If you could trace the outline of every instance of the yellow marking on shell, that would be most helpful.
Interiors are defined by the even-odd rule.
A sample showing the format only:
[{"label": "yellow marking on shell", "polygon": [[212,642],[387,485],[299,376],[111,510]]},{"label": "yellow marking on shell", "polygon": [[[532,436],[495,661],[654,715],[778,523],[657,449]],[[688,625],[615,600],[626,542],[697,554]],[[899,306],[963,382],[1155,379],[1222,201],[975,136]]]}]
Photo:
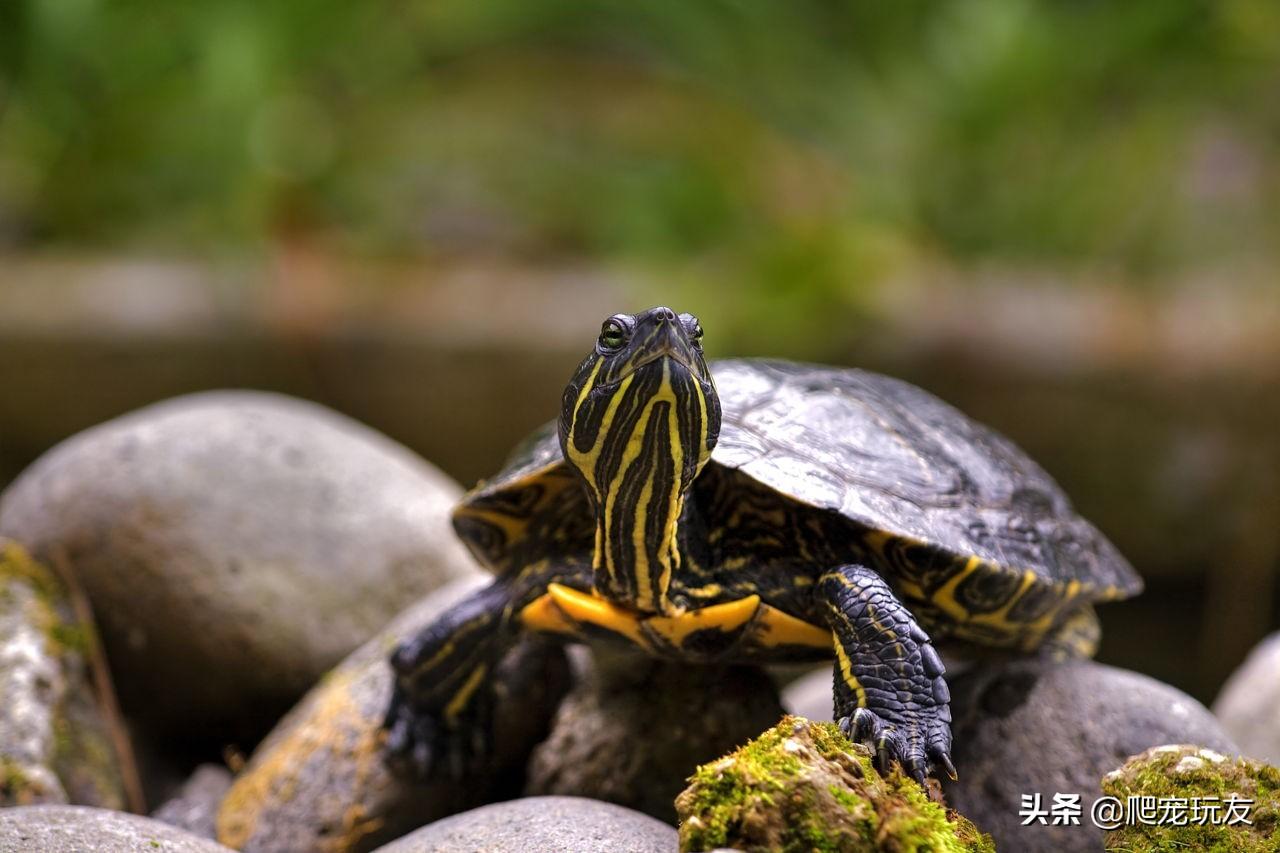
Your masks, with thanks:
[{"label": "yellow marking on shell", "polygon": [[892,539],[898,538],[882,530],[875,529],[866,531],[864,539],[869,545],[879,552],[883,552],[885,545]]},{"label": "yellow marking on shell", "polygon": [[852,664],[838,638],[833,632],[828,638],[828,642],[833,642],[841,676],[845,683],[855,694],[858,707],[863,708],[867,706],[867,699],[865,690],[852,672]]},{"label": "yellow marking on shell", "polygon": [[635,613],[618,607],[598,596],[581,592],[559,584],[548,584],[548,594],[567,619],[579,625],[595,625],[623,636],[645,649],[651,648],[639,626],[639,619]]},{"label": "yellow marking on shell", "polygon": [[450,721],[456,720],[458,716],[465,708],[472,696],[479,687],[487,670],[486,665],[478,665],[451,699],[444,709],[445,718]]},{"label": "yellow marking on shell", "polygon": [[929,601],[945,612],[954,619],[961,622],[968,621],[970,613],[955,599],[955,592],[959,584],[975,572],[982,562],[978,556],[971,556],[963,569],[957,572],[950,578],[929,597]]},{"label": "yellow marking on shell", "polygon": [[655,616],[644,620],[644,625],[679,649],[689,635],[696,631],[714,628],[728,633],[739,629],[755,616],[762,604],[758,595],[752,595],[745,598],[690,611],[674,616]]},{"label": "yellow marking on shell", "polygon": [[[1031,622],[1017,622],[1009,619],[1009,613],[1015,604],[1037,583],[1037,576],[1032,570],[1024,570],[1019,587],[998,610],[989,613],[973,614],[968,617],[966,624],[989,628],[1007,637],[1009,642],[1025,649],[1032,649],[1041,643],[1046,632],[1051,628],[1057,613],[1061,612],[1061,606],[1053,607],[1041,617]],[[964,625],[959,627],[959,635],[964,635]],[[978,559],[974,556],[969,563]]]},{"label": "yellow marking on shell", "polygon": [[928,598],[923,589],[918,583],[909,580],[897,579],[896,582],[899,589],[903,595],[919,600],[926,600]]},{"label": "yellow marking on shell", "polygon": [[550,594],[543,594],[520,610],[519,619],[520,623],[529,630],[560,634],[578,635],[577,629],[573,622],[566,618],[565,613],[557,606],[556,601]]},{"label": "yellow marking on shell", "polygon": [[1036,577],[1035,573],[1028,570],[1023,572],[1019,587],[1005,602],[1000,608],[989,613],[972,614],[969,619],[970,623],[985,625],[1014,632],[1019,632],[1035,623],[1011,623],[1008,619],[1008,613],[1013,606],[1031,587],[1035,583]]},{"label": "yellow marking on shell", "polygon": [[464,504],[455,509],[454,516],[459,518],[466,517],[479,519],[498,527],[509,540],[516,538],[522,534],[529,521],[524,517],[516,517],[508,513],[488,508]]},{"label": "yellow marking on shell", "polygon": [[790,646],[802,646],[826,649],[831,648],[832,636],[830,631],[820,628],[766,604],[762,604],[757,615],[757,624],[761,626],[760,643],[767,647]]}]

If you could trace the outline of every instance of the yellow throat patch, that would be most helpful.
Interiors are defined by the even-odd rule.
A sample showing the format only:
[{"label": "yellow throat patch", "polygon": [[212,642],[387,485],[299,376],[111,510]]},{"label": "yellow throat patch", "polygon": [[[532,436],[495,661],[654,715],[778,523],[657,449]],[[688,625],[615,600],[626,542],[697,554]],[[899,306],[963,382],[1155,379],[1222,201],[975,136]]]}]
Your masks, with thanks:
[{"label": "yellow throat patch", "polygon": [[519,619],[526,629],[588,639],[596,628],[630,642],[655,655],[678,654],[694,634],[709,630],[742,635],[742,641],[759,647],[800,646],[830,650],[834,644],[831,632],[785,613],[763,602],[755,595],[670,616],[640,612],[621,607],[593,593],[586,593],[555,583],[548,585],[548,592],[524,607]]}]

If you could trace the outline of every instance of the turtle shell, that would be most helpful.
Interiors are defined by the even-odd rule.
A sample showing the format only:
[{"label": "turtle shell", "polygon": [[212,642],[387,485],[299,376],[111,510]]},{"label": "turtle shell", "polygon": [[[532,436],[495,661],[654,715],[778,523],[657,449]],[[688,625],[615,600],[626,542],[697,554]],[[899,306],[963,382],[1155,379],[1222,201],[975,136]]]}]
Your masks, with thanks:
[{"label": "turtle shell", "polygon": [[[1093,600],[1125,597],[1141,590],[1141,581],[1119,552],[1094,526],[1077,515],[1060,487],[1012,442],[910,383],[866,371],[775,360],[733,359],[710,364],[724,413],[720,436],[709,465],[731,469],[773,490],[779,499],[839,514],[868,532],[876,548],[897,553],[904,573],[924,555],[938,576],[966,574],[968,600],[988,593],[994,601],[1008,599],[1007,585],[1045,583],[1075,599]],[[562,457],[553,423],[534,433],[514,451],[506,469],[468,494],[454,516],[458,533],[482,562],[495,572],[510,571],[512,550],[530,538],[588,537],[593,529],[586,495]]]}]

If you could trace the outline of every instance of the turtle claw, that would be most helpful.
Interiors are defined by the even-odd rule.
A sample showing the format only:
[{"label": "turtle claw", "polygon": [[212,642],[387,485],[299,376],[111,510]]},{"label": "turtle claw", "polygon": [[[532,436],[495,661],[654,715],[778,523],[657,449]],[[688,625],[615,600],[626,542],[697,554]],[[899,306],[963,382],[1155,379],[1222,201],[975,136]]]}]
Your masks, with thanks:
[{"label": "turtle claw", "polygon": [[934,766],[942,769],[951,781],[958,781],[958,775],[948,751],[942,750],[929,750],[931,760]]},{"label": "turtle claw", "polygon": [[417,708],[398,684],[394,691],[384,726],[387,731],[385,743],[388,764],[400,775],[423,782],[443,778],[458,781],[470,775],[481,763],[487,752],[487,740],[479,722],[484,718],[483,709],[476,708],[477,712],[448,725],[433,712]]},{"label": "turtle claw", "polygon": [[873,766],[882,775],[887,775],[895,762],[902,767],[903,772],[923,786],[931,770],[936,769],[943,771],[953,780],[958,778],[950,756],[951,734],[946,720],[937,712],[912,715],[899,722],[886,720],[868,708],[857,708],[852,715],[841,717],[838,722],[839,729],[853,741],[869,745],[873,750]]},{"label": "turtle claw", "polygon": [[437,725],[433,718],[416,710],[402,689],[397,685],[394,690],[384,725],[387,732],[385,743],[388,763],[400,774],[419,779],[428,779],[434,769],[441,745]]}]

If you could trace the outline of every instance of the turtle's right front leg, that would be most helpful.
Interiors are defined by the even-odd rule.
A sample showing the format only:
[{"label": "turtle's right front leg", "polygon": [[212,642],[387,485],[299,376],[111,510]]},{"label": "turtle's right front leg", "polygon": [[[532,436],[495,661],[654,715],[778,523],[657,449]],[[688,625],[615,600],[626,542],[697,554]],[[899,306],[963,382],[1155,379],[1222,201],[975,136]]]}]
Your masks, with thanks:
[{"label": "turtle's right front leg", "polygon": [[520,609],[543,594],[552,582],[590,589],[589,566],[585,575],[579,571],[527,571],[517,578],[502,578],[467,597],[396,648],[389,659],[396,678],[384,725],[388,732],[387,747],[393,762],[422,779],[445,772],[458,779],[489,753],[493,737],[493,714],[496,687],[495,668],[519,637],[522,627],[519,620]]},{"label": "turtle's right front leg", "polygon": [[834,673],[835,717],[842,731],[853,740],[867,742],[875,749],[876,768],[885,774],[894,760],[923,786],[931,765],[943,770],[954,780],[956,773],[950,757],[951,742],[949,696],[942,663],[925,632],[879,574],[866,566],[851,564],[834,568],[822,574],[818,586],[834,636],[837,661]]},{"label": "turtle's right front leg", "polygon": [[455,778],[461,777],[473,760],[487,752],[492,712],[492,687],[486,683],[516,634],[506,615],[511,599],[509,584],[500,580],[464,599],[396,648],[389,659],[395,674],[393,693],[384,724],[388,732],[387,747],[394,761],[424,779],[443,768]]}]

